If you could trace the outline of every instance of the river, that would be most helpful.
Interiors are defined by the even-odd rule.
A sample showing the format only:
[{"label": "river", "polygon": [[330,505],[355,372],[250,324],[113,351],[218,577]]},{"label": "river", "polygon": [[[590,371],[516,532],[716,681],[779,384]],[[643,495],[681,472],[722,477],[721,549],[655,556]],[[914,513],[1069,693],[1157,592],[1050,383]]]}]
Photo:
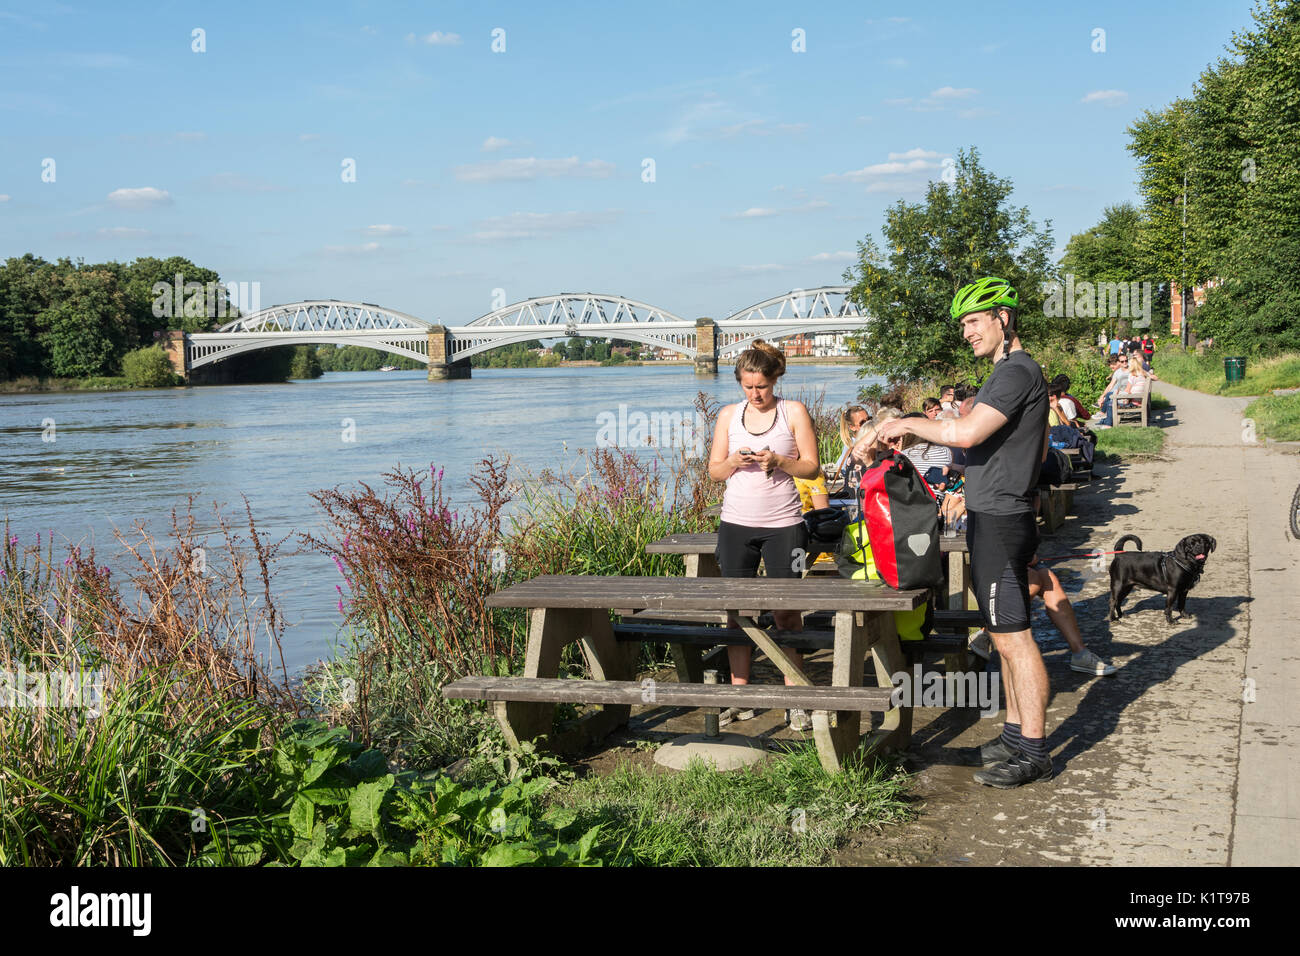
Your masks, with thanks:
[{"label": "river", "polygon": [[[619,405],[627,405],[624,420],[635,422],[635,412],[689,414],[698,390],[730,403],[742,397],[728,366],[716,377],[698,377],[686,366],[624,368],[474,369],[470,380],[429,383],[423,371],[331,372],[316,380],[272,385],[215,386],[160,390],[0,395],[0,513],[25,545],[53,530],[56,540],[92,544],[113,568],[127,568],[112,529],[128,530],[139,520],[160,536],[169,529],[168,514],[193,494],[200,529],[211,531],[215,502],[238,529],[242,516],[242,495],[248,498],[259,531],[275,539],[293,534],[284,551],[297,551],[296,534],[323,527],[312,490],[365,482],[376,488],[394,467],[445,467],[448,492],[458,503],[475,500],[468,479],[475,463],[488,453],[508,454],[534,471],[562,466],[577,448],[595,448],[602,426],[619,418]],[[342,582],[330,559],[313,552],[288,553],[279,564],[273,592],[288,623],[283,646],[291,671],[333,653],[340,620],[335,585]],[[790,365],[781,385],[783,394],[824,389],[827,405],[840,406],[854,397],[862,383],[849,365]]]}]

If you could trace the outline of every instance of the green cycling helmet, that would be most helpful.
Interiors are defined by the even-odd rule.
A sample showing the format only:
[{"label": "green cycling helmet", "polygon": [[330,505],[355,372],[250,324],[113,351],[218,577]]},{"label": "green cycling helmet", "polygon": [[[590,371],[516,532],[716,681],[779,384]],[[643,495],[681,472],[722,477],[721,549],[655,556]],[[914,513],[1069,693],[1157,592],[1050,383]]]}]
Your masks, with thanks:
[{"label": "green cycling helmet", "polygon": [[956,320],[970,313],[985,310],[998,305],[1013,308],[1018,308],[1018,296],[1016,290],[1006,280],[995,277],[984,277],[959,289],[952,302],[950,309],[951,317]]}]

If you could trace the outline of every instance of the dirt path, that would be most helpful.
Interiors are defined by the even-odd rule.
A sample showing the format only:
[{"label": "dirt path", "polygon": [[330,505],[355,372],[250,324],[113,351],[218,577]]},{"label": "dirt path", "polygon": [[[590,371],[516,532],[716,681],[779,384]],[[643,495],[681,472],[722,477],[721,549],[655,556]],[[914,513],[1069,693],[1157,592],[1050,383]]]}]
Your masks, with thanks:
[{"label": "dirt path", "polygon": [[1053,687],[1048,716],[1049,741],[1059,773],[1055,780],[1001,792],[974,784],[964,749],[988,741],[1001,729],[1000,719],[979,720],[973,713],[920,709],[908,768],[917,772],[917,794],[924,802],[920,821],[856,841],[840,855],[839,864],[919,863],[1141,865],[1299,864],[1300,719],[1292,702],[1300,690],[1300,546],[1287,531],[1287,507],[1300,475],[1296,448],[1243,443],[1242,399],[1218,398],[1161,385],[1176,407],[1153,422],[1168,428],[1165,461],[1098,467],[1099,480],[1075,497],[1075,514],[1055,536],[1043,540],[1041,556],[1111,548],[1121,534],[1137,533],[1148,550],[1168,550],[1184,535],[1204,531],[1219,542],[1186,606],[1190,616],[1170,626],[1163,620],[1163,595],[1136,591],[1121,622],[1107,622],[1108,576],[1080,558],[1052,565],[1071,595],[1087,645],[1123,668],[1112,678],[1096,678],[1070,671],[1066,646],[1038,606],[1034,622]]}]

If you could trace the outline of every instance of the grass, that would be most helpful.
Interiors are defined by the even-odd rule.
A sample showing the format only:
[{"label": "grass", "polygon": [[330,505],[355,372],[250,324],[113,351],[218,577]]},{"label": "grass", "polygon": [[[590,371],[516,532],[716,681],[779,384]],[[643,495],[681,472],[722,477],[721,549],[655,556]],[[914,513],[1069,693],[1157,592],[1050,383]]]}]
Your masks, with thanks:
[{"label": "grass", "polygon": [[1286,354],[1265,358],[1247,357],[1247,368],[1245,377],[1241,382],[1227,383],[1223,363],[1228,354],[1218,351],[1200,354],[1171,350],[1158,353],[1155,362],[1155,370],[1161,379],[1173,385],[1216,395],[1235,396],[1251,396],[1268,394],[1273,389],[1300,387],[1300,354]]},{"label": "grass", "polygon": [[1150,426],[1123,426],[1097,430],[1098,441],[1097,450],[1109,456],[1119,459],[1130,459],[1142,456],[1154,456],[1162,453],[1165,439],[1164,430]]},{"label": "grass", "polygon": [[1272,439],[1276,441],[1300,441],[1300,393],[1282,396],[1267,395],[1256,400],[1245,409],[1245,417],[1255,421],[1257,437]]},{"label": "grass", "polygon": [[824,773],[812,744],[804,744],[790,753],[773,756],[757,766],[721,774],[698,762],[677,773],[623,763],[608,775],[587,777],[551,794],[551,805],[576,809],[581,827],[599,825],[603,839],[617,846],[612,865],[772,866],[824,864],[851,832],[908,820],[914,816],[905,799],[907,777],[895,763],[857,762],[835,776]]}]

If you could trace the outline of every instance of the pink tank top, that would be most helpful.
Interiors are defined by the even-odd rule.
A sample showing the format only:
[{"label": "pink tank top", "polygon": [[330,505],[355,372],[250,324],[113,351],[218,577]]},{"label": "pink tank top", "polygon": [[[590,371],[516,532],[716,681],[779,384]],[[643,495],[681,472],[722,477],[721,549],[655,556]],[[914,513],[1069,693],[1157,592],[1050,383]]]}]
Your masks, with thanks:
[{"label": "pink tank top", "polygon": [[[753,464],[739,468],[727,479],[720,519],[729,523],[752,527],[786,527],[800,523],[802,518],[799,496],[792,477],[778,467],[769,478],[760,464]],[[733,415],[728,432],[728,456],[743,448],[757,451],[765,446],[776,453],[789,458],[798,457],[798,450],[785,413],[784,399],[778,399],[776,414],[771,427],[763,434],[754,434],[748,431],[743,423],[748,402],[742,402]]]}]

